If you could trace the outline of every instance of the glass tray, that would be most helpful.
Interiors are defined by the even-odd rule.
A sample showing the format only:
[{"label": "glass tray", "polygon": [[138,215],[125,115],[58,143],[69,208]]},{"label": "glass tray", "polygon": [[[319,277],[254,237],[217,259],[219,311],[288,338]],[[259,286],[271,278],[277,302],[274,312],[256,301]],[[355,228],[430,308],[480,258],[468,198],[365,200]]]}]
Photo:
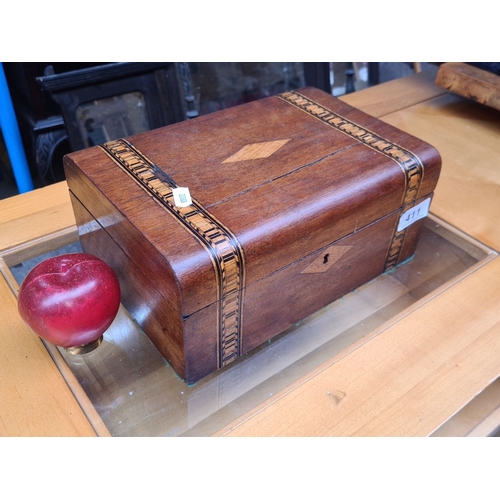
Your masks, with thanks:
[{"label": "glass tray", "polygon": [[[190,386],[179,378],[123,307],[107,332],[100,347],[88,354],[76,355],[58,349],[112,436],[208,436],[215,433],[324,362],[339,356],[380,332],[400,318],[493,258],[498,254],[429,215],[426,220],[416,252],[411,259],[338,300],[221,370]],[[54,254],[82,250],[77,243],[12,267],[11,271],[19,284],[34,265]]]}]

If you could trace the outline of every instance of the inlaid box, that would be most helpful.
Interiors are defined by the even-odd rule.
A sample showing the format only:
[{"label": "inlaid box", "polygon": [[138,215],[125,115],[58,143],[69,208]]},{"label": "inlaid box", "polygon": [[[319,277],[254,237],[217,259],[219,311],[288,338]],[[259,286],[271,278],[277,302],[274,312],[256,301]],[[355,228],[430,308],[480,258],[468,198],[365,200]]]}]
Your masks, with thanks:
[{"label": "inlaid box", "polygon": [[189,384],[221,368],[331,302],[408,259],[413,254],[439,175],[442,160],[434,147],[315,88],[303,88],[66,155],[65,169],[83,249],[107,261],[117,272],[122,288],[122,302],[172,367]]}]

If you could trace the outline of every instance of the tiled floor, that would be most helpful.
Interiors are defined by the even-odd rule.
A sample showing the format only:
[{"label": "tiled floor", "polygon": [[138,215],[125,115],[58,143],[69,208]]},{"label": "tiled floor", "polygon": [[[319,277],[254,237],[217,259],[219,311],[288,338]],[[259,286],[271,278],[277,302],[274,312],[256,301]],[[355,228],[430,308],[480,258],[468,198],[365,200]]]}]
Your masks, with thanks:
[{"label": "tiled floor", "polygon": [[[19,194],[14,177],[10,167],[2,136],[0,135],[0,199],[6,198]],[[410,75],[414,71],[411,63],[380,62],[379,65],[379,77],[380,83]],[[345,77],[346,63],[333,63],[334,72],[333,91],[333,95],[342,95],[345,83]],[[367,80],[366,67],[366,63],[354,63],[357,70],[356,79],[356,89],[360,90],[368,85]],[[33,182],[36,188],[41,187],[46,183],[34,176]],[[429,63],[420,63],[423,71],[429,66]]]}]

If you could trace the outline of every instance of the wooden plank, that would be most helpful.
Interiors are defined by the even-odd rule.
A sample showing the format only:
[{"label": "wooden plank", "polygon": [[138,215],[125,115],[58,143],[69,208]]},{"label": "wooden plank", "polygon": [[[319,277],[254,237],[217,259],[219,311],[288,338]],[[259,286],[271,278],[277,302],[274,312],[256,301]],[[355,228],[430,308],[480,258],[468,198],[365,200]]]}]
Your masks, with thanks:
[{"label": "wooden plank", "polygon": [[0,309],[3,313],[0,326],[0,435],[5,436],[95,436],[96,433],[54,363],[42,342],[23,322],[17,312],[17,304],[14,294],[0,273]]},{"label": "wooden plank", "polygon": [[440,66],[435,83],[439,86],[452,92],[500,111],[500,76],[461,62],[448,62]]},{"label": "wooden plank", "polygon": [[238,436],[354,436],[429,435],[500,375],[500,311],[497,298],[500,293],[500,259],[496,258],[484,266],[387,329],[335,362],[328,362],[222,431],[217,435]]},{"label": "wooden plank", "polygon": [[[450,417],[450,408],[456,409],[457,405],[461,405],[460,400],[470,400],[480,392],[484,386],[492,382],[499,375],[500,357],[500,350],[494,348],[500,338],[500,322],[498,322],[481,334],[453,356],[447,359],[443,353],[440,360],[441,365],[391,405],[357,430],[353,435],[390,435],[395,436],[428,435]],[[434,356],[441,352],[437,349],[428,355]],[[490,353],[486,352],[493,345]],[[408,418],[411,411],[412,418]],[[469,382],[468,378],[475,379]]]},{"label": "wooden plank", "polygon": [[76,235],[76,227],[66,182],[61,182],[10,198],[0,200],[0,253],[29,242],[33,242],[39,238],[47,238],[53,233],[74,228]]},{"label": "wooden plank", "polygon": [[441,174],[431,207],[431,212],[485,244],[500,251],[500,226],[498,219],[500,212],[500,169],[496,168],[500,162],[500,123],[497,112],[488,108],[452,95],[448,94],[383,117],[383,120],[412,134],[428,142],[438,149],[442,157],[443,163]]},{"label": "wooden plank", "polygon": [[357,92],[340,97],[345,102],[362,110],[367,113],[377,117],[381,117],[426,101],[446,93],[444,89],[436,86],[434,82],[437,68],[433,68],[403,79],[398,79]]}]

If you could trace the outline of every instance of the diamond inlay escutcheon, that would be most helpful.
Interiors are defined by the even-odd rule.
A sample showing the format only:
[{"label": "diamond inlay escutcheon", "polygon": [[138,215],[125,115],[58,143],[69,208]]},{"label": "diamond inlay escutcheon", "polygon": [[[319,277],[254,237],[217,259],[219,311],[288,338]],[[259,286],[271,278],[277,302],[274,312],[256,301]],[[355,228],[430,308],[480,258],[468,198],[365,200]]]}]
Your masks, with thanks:
[{"label": "diamond inlay escutcheon", "polygon": [[291,139],[286,139],[284,140],[279,140],[267,142],[253,143],[246,145],[237,152],[222,162],[223,163],[227,163],[266,158],[272,155],[288,142]]},{"label": "diamond inlay escutcheon", "polygon": [[321,255],[311,262],[300,274],[322,273],[328,270],[342,258],[353,246],[331,246],[324,250]]}]

